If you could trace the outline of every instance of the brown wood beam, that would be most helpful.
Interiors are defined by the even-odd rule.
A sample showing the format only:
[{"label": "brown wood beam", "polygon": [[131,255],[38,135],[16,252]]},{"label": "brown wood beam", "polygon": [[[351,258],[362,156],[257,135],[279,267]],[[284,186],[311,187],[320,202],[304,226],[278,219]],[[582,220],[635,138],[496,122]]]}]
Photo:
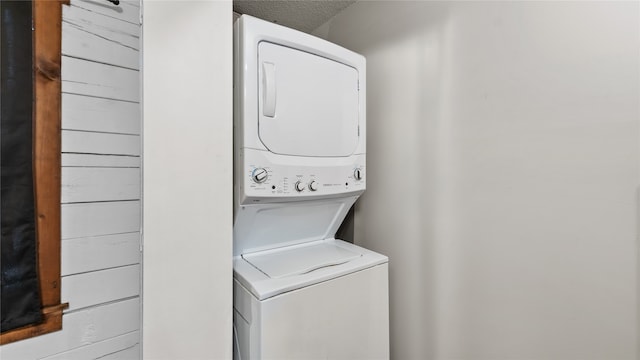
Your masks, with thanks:
[{"label": "brown wood beam", "polygon": [[33,4],[34,28],[34,173],[36,216],[36,232],[38,240],[38,255],[40,287],[43,307],[60,304],[60,240],[61,236],[60,219],[61,177],[61,33],[62,7],[59,1],[35,0]]}]

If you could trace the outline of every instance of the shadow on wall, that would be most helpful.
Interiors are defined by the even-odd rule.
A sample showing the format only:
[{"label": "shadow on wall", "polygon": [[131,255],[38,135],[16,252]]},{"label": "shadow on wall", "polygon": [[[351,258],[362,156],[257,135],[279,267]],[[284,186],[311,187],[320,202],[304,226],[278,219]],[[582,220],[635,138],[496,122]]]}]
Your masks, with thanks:
[{"label": "shadow on wall", "polygon": [[[380,252],[390,257],[391,352],[394,358],[434,358],[437,353],[437,307],[436,300],[438,260],[437,239],[444,237],[444,232],[451,228],[443,223],[451,218],[443,215],[447,210],[446,200],[450,187],[446,180],[451,169],[447,161],[437,161],[450,156],[450,124],[443,121],[447,107],[445,95],[447,91],[446,77],[451,31],[448,7],[437,3],[412,2],[410,7],[391,2],[366,2],[344,12],[344,18],[350,17],[349,11],[363,11],[367,15],[358,17],[357,21],[340,21],[341,14],[334,18],[341,23],[334,28],[330,22],[318,29],[315,33],[367,57],[367,158],[367,190],[355,206],[355,243]],[[416,341],[407,333],[419,335],[421,341]]]},{"label": "shadow on wall", "polygon": [[367,57],[367,190],[356,205],[354,226],[355,243],[390,256],[391,335],[392,357],[399,359],[503,359],[527,357],[533,359],[635,359],[638,354],[637,289],[637,207],[640,76],[638,3],[430,2],[357,2],[314,32]]}]

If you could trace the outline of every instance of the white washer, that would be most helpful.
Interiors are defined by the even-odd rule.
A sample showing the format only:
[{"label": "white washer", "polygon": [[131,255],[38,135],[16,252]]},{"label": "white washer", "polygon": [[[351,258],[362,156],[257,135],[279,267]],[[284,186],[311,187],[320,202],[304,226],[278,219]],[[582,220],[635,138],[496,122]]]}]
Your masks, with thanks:
[{"label": "white washer", "polygon": [[[330,239],[293,246],[289,248],[235,259],[234,300],[234,324],[237,334],[236,358],[245,359],[388,359],[388,314],[387,257],[339,240]],[[320,267],[313,272],[314,265]]]},{"label": "white washer", "polygon": [[244,15],[235,23],[234,40],[234,165],[234,358],[239,359],[385,359],[389,358],[388,307],[388,260],[385,256],[334,238],[336,232],[349,209],[366,188],[366,118],[365,114],[366,64],[364,57],[321,39]]}]

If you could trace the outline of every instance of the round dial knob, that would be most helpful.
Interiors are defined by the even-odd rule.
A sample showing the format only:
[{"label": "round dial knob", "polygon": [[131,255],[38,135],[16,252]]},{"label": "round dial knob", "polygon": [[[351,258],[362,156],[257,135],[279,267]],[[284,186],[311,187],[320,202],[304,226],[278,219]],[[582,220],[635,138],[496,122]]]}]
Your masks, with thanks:
[{"label": "round dial knob", "polygon": [[362,172],[363,171],[359,168],[356,168],[354,171],[354,178],[357,180],[361,180],[363,175]]},{"label": "round dial knob", "polygon": [[263,168],[258,168],[254,169],[251,175],[252,179],[257,183],[262,183],[267,180],[268,175],[267,170]]},{"label": "round dial knob", "polygon": [[304,190],[306,185],[302,182],[301,181],[297,181],[295,184],[295,187],[296,191],[301,192]]},{"label": "round dial knob", "polygon": [[315,181],[311,181],[308,186],[311,191],[317,191],[318,189],[318,183]]}]

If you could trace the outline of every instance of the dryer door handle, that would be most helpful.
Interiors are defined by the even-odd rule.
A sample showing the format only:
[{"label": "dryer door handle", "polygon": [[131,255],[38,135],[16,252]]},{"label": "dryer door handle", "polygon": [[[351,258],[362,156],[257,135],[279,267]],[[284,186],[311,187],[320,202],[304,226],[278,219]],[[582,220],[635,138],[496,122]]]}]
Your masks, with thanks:
[{"label": "dryer door handle", "polygon": [[267,62],[263,62],[262,66],[263,68],[263,116],[273,117],[275,116],[276,102],[277,96],[276,92],[275,71],[275,64]]}]

